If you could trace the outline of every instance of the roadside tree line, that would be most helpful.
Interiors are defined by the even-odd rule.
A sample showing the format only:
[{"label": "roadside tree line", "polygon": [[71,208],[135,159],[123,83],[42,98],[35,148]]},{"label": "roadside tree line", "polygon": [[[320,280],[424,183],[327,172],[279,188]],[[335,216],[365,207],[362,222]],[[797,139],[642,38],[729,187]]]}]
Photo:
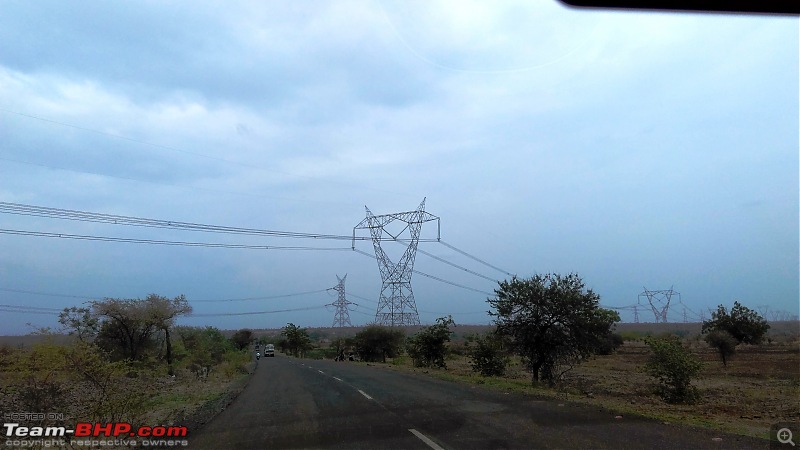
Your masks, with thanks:
[{"label": "roadside tree line", "polygon": [[[530,373],[532,383],[557,384],[573,368],[595,355],[609,355],[623,344],[623,337],[615,331],[615,325],[621,320],[617,312],[600,306],[600,296],[587,286],[576,273],[565,275],[553,274],[535,275],[527,279],[515,278],[499,282],[494,298],[487,299],[496,328],[485,334],[468,336],[464,345],[472,370],[484,376],[503,376],[512,357],[518,359]],[[339,359],[351,354],[364,361],[381,362],[407,354],[417,367],[445,368],[454,322],[451,317],[440,317],[433,325],[424,327],[408,338],[404,330],[377,325],[369,325],[351,337],[336,337],[329,347]],[[703,367],[678,336],[646,337],[645,342],[651,353],[650,360],[642,369],[656,381],[658,392],[666,402],[693,402],[699,394],[691,384]],[[770,326],[760,315],[737,302],[729,312],[722,304],[703,325],[702,332],[707,343],[718,351],[722,361],[725,365],[739,344],[760,344]],[[289,323],[282,333],[286,337],[278,347],[290,349],[295,356],[312,350],[312,343],[307,334],[300,345],[288,344],[289,337],[304,331]]]}]

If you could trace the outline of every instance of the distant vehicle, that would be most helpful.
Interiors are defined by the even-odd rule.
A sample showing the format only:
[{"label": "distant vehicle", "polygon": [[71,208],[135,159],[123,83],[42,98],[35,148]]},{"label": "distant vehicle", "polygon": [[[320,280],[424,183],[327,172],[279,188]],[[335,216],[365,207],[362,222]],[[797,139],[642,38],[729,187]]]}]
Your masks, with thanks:
[{"label": "distant vehicle", "polygon": [[274,345],[272,344],[268,344],[265,346],[264,355],[266,357],[273,357],[275,356],[274,351]]}]

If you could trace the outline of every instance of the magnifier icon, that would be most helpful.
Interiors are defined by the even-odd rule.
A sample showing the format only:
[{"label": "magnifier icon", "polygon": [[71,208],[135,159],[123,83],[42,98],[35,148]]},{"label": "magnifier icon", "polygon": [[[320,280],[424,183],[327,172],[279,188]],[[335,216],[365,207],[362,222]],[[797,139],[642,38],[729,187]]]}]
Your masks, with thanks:
[{"label": "magnifier icon", "polygon": [[782,428],[777,431],[776,437],[779,443],[784,444],[790,444],[794,448],[795,444],[792,439],[793,439],[793,435],[791,430],[787,428]]}]

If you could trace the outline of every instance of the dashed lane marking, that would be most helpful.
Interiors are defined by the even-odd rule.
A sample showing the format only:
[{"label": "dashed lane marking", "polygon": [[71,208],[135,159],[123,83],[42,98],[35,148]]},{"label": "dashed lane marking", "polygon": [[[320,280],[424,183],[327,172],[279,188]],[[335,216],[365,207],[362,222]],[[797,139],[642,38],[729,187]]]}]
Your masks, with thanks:
[{"label": "dashed lane marking", "polygon": [[414,429],[409,429],[410,432],[425,443],[431,448],[435,450],[444,450],[443,448],[434,442],[426,436],[423,434]]},{"label": "dashed lane marking", "polygon": [[359,389],[358,390],[359,394],[360,393],[366,398],[370,400],[372,400],[374,399],[363,391]]},{"label": "dashed lane marking", "polygon": [[333,378],[337,380],[338,381],[342,382],[343,380],[339,378],[334,376]]}]

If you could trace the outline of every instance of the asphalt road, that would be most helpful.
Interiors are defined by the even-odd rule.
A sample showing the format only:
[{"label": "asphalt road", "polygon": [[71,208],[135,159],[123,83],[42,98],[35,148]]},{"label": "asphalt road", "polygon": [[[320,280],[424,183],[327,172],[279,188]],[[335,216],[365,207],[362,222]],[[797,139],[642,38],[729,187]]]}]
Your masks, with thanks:
[{"label": "asphalt road", "polygon": [[344,448],[392,449],[611,448],[674,449],[719,448],[769,448],[768,441],[673,425],[631,416],[616,418],[614,413],[596,408],[486,389],[480,386],[448,382],[382,367],[343,362],[308,360],[277,356],[273,358],[262,358],[248,386],[232,404],[204,427],[187,438],[192,449]]}]

